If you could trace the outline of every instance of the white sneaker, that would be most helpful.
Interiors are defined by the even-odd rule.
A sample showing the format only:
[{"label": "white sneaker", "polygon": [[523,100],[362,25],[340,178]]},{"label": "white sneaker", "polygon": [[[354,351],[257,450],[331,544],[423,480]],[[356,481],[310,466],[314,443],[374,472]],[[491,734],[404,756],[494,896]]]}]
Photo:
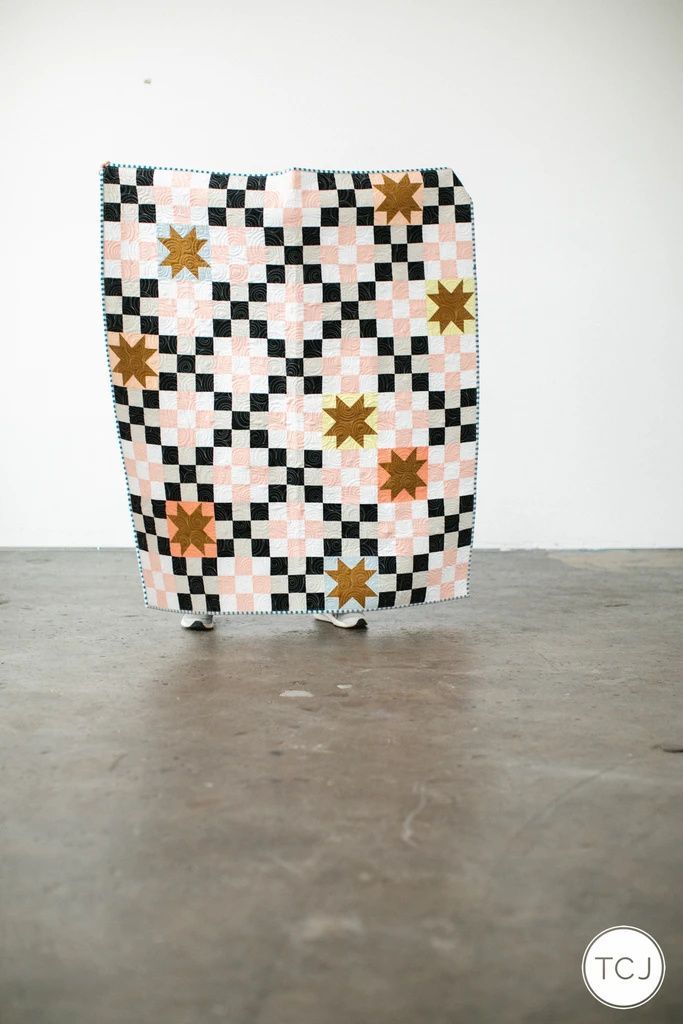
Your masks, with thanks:
[{"label": "white sneaker", "polygon": [[213,615],[209,614],[199,615],[185,614],[181,620],[181,627],[185,629],[196,631],[209,631],[214,628]]},{"label": "white sneaker", "polygon": [[315,621],[325,622],[340,628],[348,629],[359,628],[367,628],[367,621],[362,615],[354,614],[344,614],[329,612],[314,615]]}]

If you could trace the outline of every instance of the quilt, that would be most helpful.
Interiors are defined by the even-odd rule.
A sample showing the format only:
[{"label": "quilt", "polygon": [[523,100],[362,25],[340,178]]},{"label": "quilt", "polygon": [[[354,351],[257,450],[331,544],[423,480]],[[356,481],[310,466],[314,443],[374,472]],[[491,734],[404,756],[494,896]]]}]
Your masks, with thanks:
[{"label": "quilt", "polygon": [[196,613],[298,613],[371,611],[454,599],[468,593],[475,490],[478,379],[474,247],[471,198],[450,168],[359,172],[292,169],[259,175],[107,164],[101,171],[102,297],[110,380],[145,601],[149,607]]}]

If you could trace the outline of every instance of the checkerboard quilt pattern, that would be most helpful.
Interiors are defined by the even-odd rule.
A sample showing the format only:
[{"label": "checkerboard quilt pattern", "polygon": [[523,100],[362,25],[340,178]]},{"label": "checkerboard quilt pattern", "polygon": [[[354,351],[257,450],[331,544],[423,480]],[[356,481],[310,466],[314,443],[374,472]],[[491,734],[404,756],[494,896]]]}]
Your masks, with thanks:
[{"label": "checkerboard quilt pattern", "polygon": [[473,525],[477,423],[476,297],[471,200],[455,174],[447,169],[388,172],[326,172],[303,170],[246,175],[107,165],[102,170],[103,305],[111,382],[146,601],[152,607],[197,613],[363,611],[447,600],[467,594]]}]

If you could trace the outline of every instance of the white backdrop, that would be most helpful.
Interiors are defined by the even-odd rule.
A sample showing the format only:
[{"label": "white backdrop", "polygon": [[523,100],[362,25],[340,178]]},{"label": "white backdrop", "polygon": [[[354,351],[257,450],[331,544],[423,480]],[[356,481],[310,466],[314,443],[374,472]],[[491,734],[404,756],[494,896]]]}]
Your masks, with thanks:
[{"label": "white backdrop", "polygon": [[683,234],[681,104],[683,97],[683,3],[652,0],[462,2],[458,0],[344,0],[336,4],[319,0],[75,2],[71,0],[26,0],[2,4],[1,85],[2,302],[0,543],[4,545],[129,545],[131,534],[108,387],[99,295],[99,166],[104,160],[240,171],[264,171],[296,165],[325,168],[396,168],[451,164],[475,199],[478,262],[482,391],[477,546],[559,547],[672,546],[683,545],[683,476],[681,469],[683,342]]}]

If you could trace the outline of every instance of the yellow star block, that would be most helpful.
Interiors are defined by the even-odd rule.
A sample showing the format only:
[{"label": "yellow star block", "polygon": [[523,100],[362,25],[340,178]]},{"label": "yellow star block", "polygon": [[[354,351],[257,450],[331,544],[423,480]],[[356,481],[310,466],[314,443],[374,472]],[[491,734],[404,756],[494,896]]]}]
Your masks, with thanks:
[{"label": "yellow star block", "polygon": [[450,335],[475,332],[476,327],[475,312],[475,291],[473,278],[456,278],[454,279],[434,280],[426,282],[426,309],[427,327],[429,335]]}]

